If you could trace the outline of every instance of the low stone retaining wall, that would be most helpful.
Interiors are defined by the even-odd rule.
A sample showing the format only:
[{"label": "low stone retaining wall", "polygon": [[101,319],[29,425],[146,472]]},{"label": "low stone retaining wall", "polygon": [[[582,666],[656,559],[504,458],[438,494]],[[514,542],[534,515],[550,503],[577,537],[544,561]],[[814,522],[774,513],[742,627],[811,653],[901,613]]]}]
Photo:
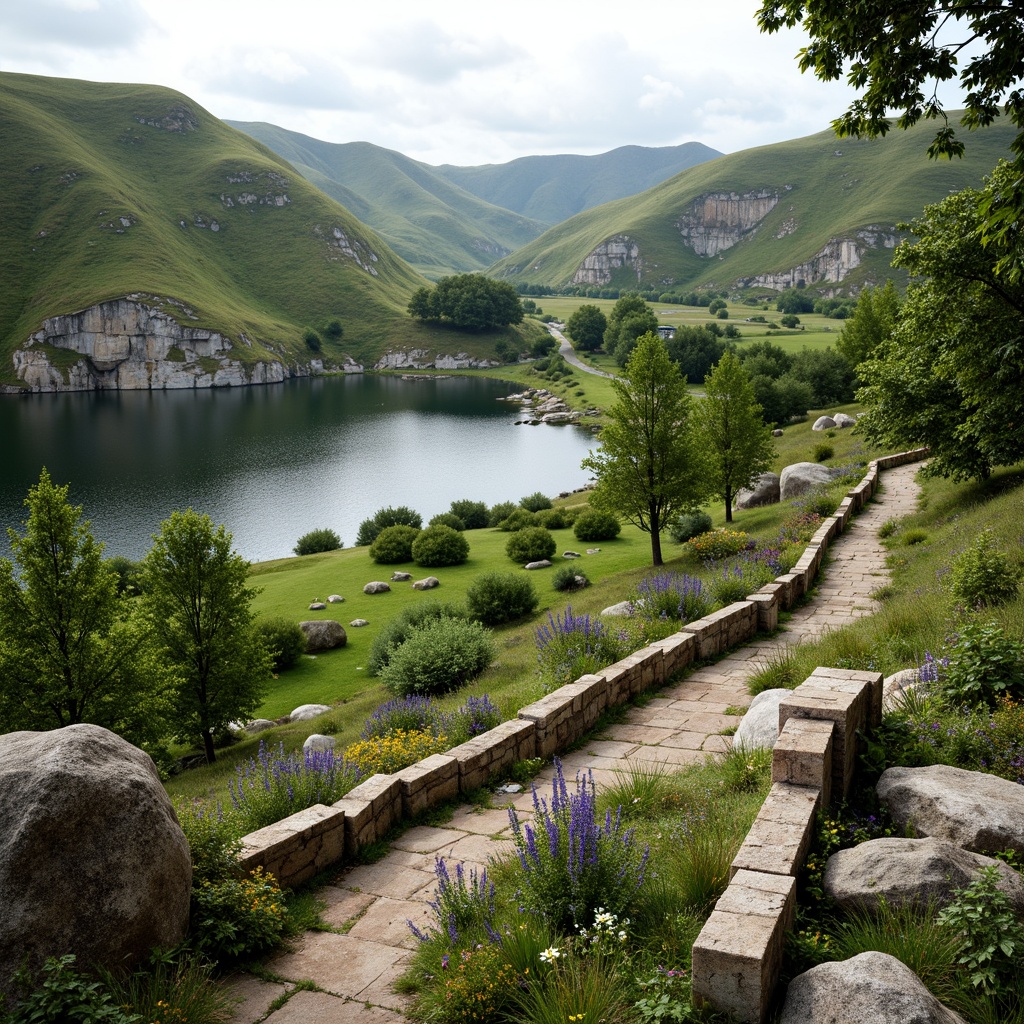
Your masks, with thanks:
[{"label": "low stone retaining wall", "polygon": [[[848,493],[835,514],[824,522],[792,571],[743,600],[686,625],[683,630],[634,653],[596,674],[583,676],[518,711],[518,717],[443,754],[433,755],[393,775],[374,775],[331,806],[316,805],[242,838],[241,864],[246,871],[261,866],[276,876],[282,886],[296,886],[330,865],[352,859],[361,848],[383,838],[398,821],[479,787],[518,761],[554,755],[580,738],[593,726],[602,712],[648,689],[660,686],[694,661],[711,658],[777,627],[779,610],[789,610],[813,585],[829,542],[842,531],[877,489],[880,471],[925,458],[926,448],[874,460],[862,481]],[[816,715],[793,709],[795,717],[836,721],[839,706],[850,705],[849,696],[820,697]],[[833,741],[832,760],[844,766],[854,755],[853,733],[845,733]]]}]

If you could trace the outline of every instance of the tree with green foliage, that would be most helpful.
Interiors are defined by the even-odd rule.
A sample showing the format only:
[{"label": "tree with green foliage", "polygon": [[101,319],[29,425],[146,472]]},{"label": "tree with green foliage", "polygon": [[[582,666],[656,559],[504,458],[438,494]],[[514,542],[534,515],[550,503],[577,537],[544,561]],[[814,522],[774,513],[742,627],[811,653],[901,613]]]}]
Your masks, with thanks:
[{"label": "tree with green foliage", "polygon": [[899,314],[900,298],[894,283],[890,278],[882,288],[865,288],[859,297],[853,313],[847,320],[835,346],[854,370],[860,363],[869,359],[881,343],[890,336]]},{"label": "tree with green foliage", "polygon": [[80,507],[69,504],[68,487],[55,485],[45,467],[24,502],[28,512],[23,535],[8,529],[14,560],[0,559],[0,733],[19,729],[46,730],[82,723],[102,725],[137,743],[160,738],[159,708],[156,694],[162,675],[154,661],[147,626],[134,612],[130,599],[118,596],[118,573],[103,557],[103,545],[95,541]]},{"label": "tree with green foliage", "polygon": [[793,377],[808,384],[812,390],[814,407],[818,408],[850,402],[854,399],[856,377],[853,368],[835,349],[828,347],[824,349],[804,348],[794,356],[791,373]]},{"label": "tree with green foliage", "polygon": [[801,288],[785,288],[776,301],[776,307],[779,312],[792,315],[811,313],[814,307],[814,299]]},{"label": "tree with green foliage", "polygon": [[704,325],[679,325],[676,329],[674,335],[667,343],[667,350],[671,359],[676,362],[688,382],[696,383],[703,380],[726,351],[727,344],[721,340],[718,325],[706,324]]},{"label": "tree with green foliage", "polygon": [[750,380],[741,362],[733,352],[726,352],[704,382],[705,398],[696,404],[693,417],[698,442],[706,454],[710,486],[714,495],[725,501],[726,522],[732,522],[732,499],[740,488],[751,486],[755,479],[770,468],[774,452],[771,430],[766,426]]},{"label": "tree with green foliage", "polygon": [[481,332],[519,323],[523,320],[523,308],[515,288],[509,283],[492,279],[480,274],[460,274],[439,279],[433,288],[421,287],[413,295],[407,308],[411,316],[457,329],[474,332]]},{"label": "tree with green foliage", "polygon": [[248,586],[249,564],[231,549],[231,537],[222,525],[215,528],[209,517],[189,509],[165,519],[143,564],[143,606],[162,656],[175,675],[169,696],[171,727],[179,741],[201,741],[208,764],[215,762],[214,736],[232,721],[252,715],[260,704],[269,677],[271,657],[254,621],[251,603],[257,591]]},{"label": "tree with green foliage", "polygon": [[896,250],[894,265],[906,268],[913,277],[892,335],[859,370],[863,385],[857,397],[870,408],[860,420],[870,440],[895,447],[929,445],[932,455],[925,472],[961,479],[986,479],[994,467],[1015,465],[1024,458],[1024,350],[1021,340],[1021,322],[1024,315],[1024,283],[999,267],[1006,266],[1003,249],[981,240],[987,199],[1013,185],[1014,166],[1002,162],[980,190],[966,189],[929,206],[909,227],[916,240],[903,242]]},{"label": "tree with green foliage", "polygon": [[[843,0],[764,0],[756,16],[762,31],[772,33],[801,23],[811,42],[798,53],[800,71],[810,71],[823,82],[845,78],[860,94],[832,125],[839,137],[883,137],[895,122],[899,129],[908,129],[921,119],[938,121],[938,128],[927,153],[933,157],[961,156],[965,149],[937,95],[941,83],[957,79],[966,92],[960,123],[970,131],[994,123],[1001,110],[1019,130],[1011,146],[1014,158],[1003,189],[985,193],[975,219],[981,245],[993,253],[992,264],[1011,283],[1024,278],[1024,247],[1020,244],[1024,205],[1024,92],[1018,87],[1024,68],[1021,58],[1024,11],[1015,0],[908,0],[896,5],[887,0],[861,0],[854,9]],[[965,48],[972,55],[964,64],[958,60]]]},{"label": "tree with green foliage", "polygon": [[610,422],[600,431],[601,448],[583,460],[582,467],[592,472],[598,481],[589,501],[593,508],[619,514],[651,536],[652,564],[663,565],[660,532],[677,514],[700,505],[707,496],[704,456],[695,442],[691,414],[691,399],[677,365],[670,359],[664,342],[655,332],[641,335],[621,377],[611,382],[617,398],[609,411]]},{"label": "tree with green foliage", "polygon": [[658,324],[656,315],[638,293],[627,293],[617,300],[610,314],[604,336],[604,348],[607,353],[613,355],[619,366],[624,366],[637,343],[637,339],[642,335],[649,332],[656,333]]},{"label": "tree with green foliage", "polygon": [[604,336],[608,326],[608,319],[598,306],[585,304],[579,307],[569,318],[566,323],[566,332],[572,340],[574,347],[582,351],[594,351],[600,348],[604,340]]}]

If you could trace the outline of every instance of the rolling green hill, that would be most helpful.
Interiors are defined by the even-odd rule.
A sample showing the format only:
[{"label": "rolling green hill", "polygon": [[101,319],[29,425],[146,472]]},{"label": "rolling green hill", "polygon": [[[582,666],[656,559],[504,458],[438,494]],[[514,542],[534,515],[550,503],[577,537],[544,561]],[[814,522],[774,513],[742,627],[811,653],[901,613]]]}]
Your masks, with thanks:
[{"label": "rolling green hill", "polygon": [[355,216],[378,231],[397,252],[420,272],[433,279],[450,274],[483,270],[500,257],[534,239],[547,225],[484,201],[445,179],[435,169],[397,153],[365,142],[338,144],[325,142],[263,122],[226,122],[263,143],[288,161],[316,186],[349,209]]},{"label": "rolling green hill", "polygon": [[489,272],[502,278],[560,287],[575,284],[597,288],[625,288],[649,285],[662,292],[707,288],[782,288],[790,285],[840,282],[845,287],[892,276],[889,266],[899,223],[909,220],[950,191],[978,184],[1000,157],[1007,156],[1014,129],[999,124],[972,134],[964,160],[931,162],[926,155],[930,129],[927,125],[872,141],[838,140],[830,130],[798,140],[726,155],[685,171],[639,195],[578,214],[494,265]]},{"label": "rolling green hill", "polygon": [[[307,326],[321,330],[336,318],[344,330],[341,338],[324,337],[320,357],[328,364],[372,361],[389,346],[404,347],[416,332],[404,312],[410,293],[424,281],[377,236],[268,149],[225,125],[184,95],[159,87],[95,83],[0,73],[0,280],[0,382],[17,385],[11,357],[47,319],[134,297],[158,317],[170,318],[194,332],[217,332],[230,342],[231,357],[244,367],[278,362],[292,368],[314,356],[303,337]],[[51,323],[42,347],[65,372],[76,357],[48,343],[64,328]],[[181,349],[172,349],[168,359],[186,359]]]},{"label": "rolling green hill", "polygon": [[437,173],[482,199],[550,225],[555,225],[587,209],[642,192],[686,169],[721,156],[719,152],[696,141],[670,147],[626,146],[595,156],[567,155],[523,157],[503,164],[466,167],[443,165],[434,169]]}]

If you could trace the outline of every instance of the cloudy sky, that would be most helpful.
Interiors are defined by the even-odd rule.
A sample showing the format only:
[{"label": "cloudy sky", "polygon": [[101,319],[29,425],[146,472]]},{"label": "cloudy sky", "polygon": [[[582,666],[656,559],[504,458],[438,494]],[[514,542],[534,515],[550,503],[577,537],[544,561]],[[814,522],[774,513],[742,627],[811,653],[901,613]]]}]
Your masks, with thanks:
[{"label": "cloudy sky", "polygon": [[717,0],[713,3],[591,0],[526,0],[500,5],[481,0],[385,0],[382,4],[321,0],[1,0],[0,5],[0,70],[101,81],[157,84],[183,91],[220,118],[273,123],[330,142],[368,141],[433,164],[495,164],[529,154],[600,153],[627,144],[662,146],[696,140],[726,153],[823,131],[851,97],[844,84],[824,85],[798,71],[795,56],[803,40],[798,32],[761,36],[753,20],[759,0]]}]

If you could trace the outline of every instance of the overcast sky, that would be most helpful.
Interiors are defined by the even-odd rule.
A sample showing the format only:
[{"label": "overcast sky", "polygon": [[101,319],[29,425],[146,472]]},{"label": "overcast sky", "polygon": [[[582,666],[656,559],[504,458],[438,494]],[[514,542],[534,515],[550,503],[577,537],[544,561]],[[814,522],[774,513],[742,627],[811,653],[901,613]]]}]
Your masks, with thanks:
[{"label": "overcast sky", "polygon": [[825,130],[850,100],[844,84],[824,85],[798,71],[795,57],[804,40],[796,31],[765,37],[755,27],[756,0],[716,0],[712,3],[590,0],[520,0],[500,5],[481,0],[352,2],[324,0],[0,0],[0,70],[100,81],[159,84],[182,91],[220,118],[268,122],[330,142],[368,141],[432,164],[472,165],[503,162],[528,154],[599,153],[624,145],[666,146],[695,140],[727,153]]}]

